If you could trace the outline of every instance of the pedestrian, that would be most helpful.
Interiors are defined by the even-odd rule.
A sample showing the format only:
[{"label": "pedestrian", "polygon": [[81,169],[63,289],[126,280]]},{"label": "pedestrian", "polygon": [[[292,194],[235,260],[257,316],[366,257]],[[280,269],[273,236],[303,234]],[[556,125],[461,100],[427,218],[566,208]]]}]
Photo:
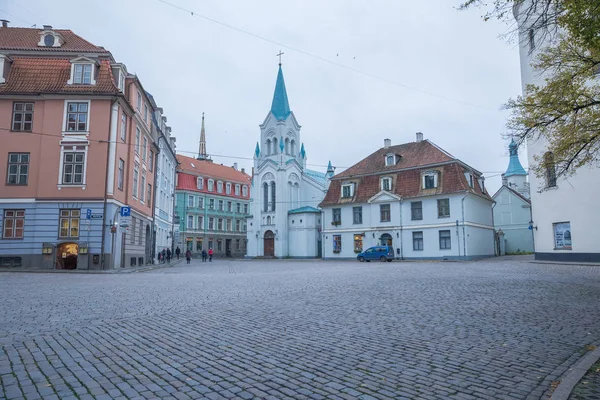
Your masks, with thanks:
[{"label": "pedestrian", "polygon": [[177,258],[178,261],[180,257],[180,252],[181,252],[179,247],[177,247],[175,251]]},{"label": "pedestrian", "polygon": [[162,257],[163,263],[165,262],[166,258],[166,251],[164,248],[162,251]]},{"label": "pedestrian", "polygon": [[213,252],[212,248],[210,248],[208,252],[209,260],[209,262],[212,262]]},{"label": "pedestrian", "polygon": [[205,262],[206,262],[208,256],[206,250],[203,249],[201,254],[202,258],[202,261]]},{"label": "pedestrian", "polygon": [[187,264],[190,264],[190,262],[192,255],[191,251],[188,249],[185,254],[186,258]]},{"label": "pedestrian", "polygon": [[167,249],[167,253],[166,251],[167,257],[167,263],[170,263],[172,254],[170,249]]},{"label": "pedestrian", "polygon": [[159,250],[158,255],[158,259],[159,263],[162,263],[162,258],[161,256],[162,254]]}]

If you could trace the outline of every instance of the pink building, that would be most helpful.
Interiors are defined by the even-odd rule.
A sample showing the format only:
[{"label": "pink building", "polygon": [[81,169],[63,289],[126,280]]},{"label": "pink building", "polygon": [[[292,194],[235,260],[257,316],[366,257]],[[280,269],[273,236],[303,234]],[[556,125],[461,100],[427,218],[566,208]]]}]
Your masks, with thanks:
[{"label": "pink building", "polygon": [[[110,52],[85,40],[71,31],[45,26],[41,29],[8,27],[5,21],[0,29],[0,160],[0,176],[5,177],[4,185],[0,186],[0,222],[3,231],[0,240],[0,267],[13,267],[43,269],[111,269],[151,262],[154,187],[155,183],[156,134],[152,129],[153,105],[138,78],[128,73],[124,65],[115,62]],[[130,217],[120,215],[122,207],[131,207]]]}]

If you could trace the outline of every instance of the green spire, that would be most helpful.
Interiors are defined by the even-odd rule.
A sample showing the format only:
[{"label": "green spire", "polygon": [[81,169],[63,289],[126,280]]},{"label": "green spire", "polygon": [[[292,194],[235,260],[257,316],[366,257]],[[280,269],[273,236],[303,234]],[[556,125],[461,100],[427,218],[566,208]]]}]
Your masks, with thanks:
[{"label": "green spire", "polygon": [[258,158],[260,155],[260,151],[259,144],[257,141],[255,151],[255,158]]},{"label": "green spire", "polygon": [[271,111],[275,117],[279,120],[285,120],[289,115],[291,113],[289,104],[284,80],[281,65],[280,63],[272,104]]}]

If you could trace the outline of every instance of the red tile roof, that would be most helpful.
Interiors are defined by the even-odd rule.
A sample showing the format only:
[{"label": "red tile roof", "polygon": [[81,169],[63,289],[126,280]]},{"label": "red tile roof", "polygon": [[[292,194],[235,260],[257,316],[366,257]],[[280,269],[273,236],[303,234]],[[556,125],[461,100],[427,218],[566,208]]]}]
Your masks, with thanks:
[{"label": "red tile roof", "polygon": [[[386,149],[380,149],[347,170],[335,176],[332,181],[324,199],[321,203],[320,207],[349,203],[364,203],[381,191],[380,186],[380,176],[387,176],[392,177],[392,193],[405,198],[433,195],[441,195],[462,192],[470,192],[491,200],[486,190],[482,190],[477,179],[473,179],[474,188],[470,188],[464,173],[470,171],[461,162],[428,141],[392,146]],[[440,181],[436,189],[422,189],[421,172],[432,169],[440,171]],[[341,187],[344,182],[353,182],[355,186],[354,198],[341,199]],[[401,156],[400,161],[394,166],[386,167],[384,157],[387,153],[394,153]],[[479,177],[475,171],[475,178]]]},{"label": "red tile roof", "polygon": [[117,94],[118,90],[115,84],[108,59],[100,61],[95,85],[68,85],[67,82],[70,78],[71,70],[71,64],[69,59],[57,58],[45,58],[11,57],[12,61],[6,83],[0,85],[0,93],[104,93]]},{"label": "red tile roof", "polygon": [[[177,161],[179,162],[178,171],[188,172],[195,176],[201,176],[205,178],[213,178],[216,180],[220,180],[249,185],[251,184],[251,177],[247,174],[236,170],[232,167],[219,164],[204,160],[199,160],[189,157],[177,154]],[[195,177],[193,187],[196,188]]]},{"label": "red tile roof", "polygon": [[50,47],[38,46],[40,39],[40,34],[44,29],[12,27],[0,27],[0,50],[31,50],[45,52],[69,52],[92,53],[109,53],[106,49],[91,43],[80,37],[70,30],[58,29],[52,29],[52,31],[59,33],[65,41],[61,47]]}]

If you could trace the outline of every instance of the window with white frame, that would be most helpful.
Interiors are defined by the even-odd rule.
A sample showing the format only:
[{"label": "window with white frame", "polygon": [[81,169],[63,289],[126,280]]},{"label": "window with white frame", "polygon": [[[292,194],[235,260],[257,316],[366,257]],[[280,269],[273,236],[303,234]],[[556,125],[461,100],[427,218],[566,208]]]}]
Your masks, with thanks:
[{"label": "window with white frame", "polygon": [[202,197],[198,197],[198,207],[202,209],[204,208],[204,198]]},{"label": "window with white frame", "polygon": [[122,141],[125,142],[126,142],[126,124],[127,118],[125,113],[123,112],[122,111],[121,118],[121,129],[120,136]]},{"label": "window with white frame", "polygon": [[450,217],[450,203],[448,198],[444,199],[439,199],[437,200],[438,212],[438,218],[443,218]]},{"label": "window with white frame", "polygon": [[145,163],[146,160],[147,152],[147,139],[145,136],[143,139],[142,155],[142,159]]},{"label": "window with white frame", "polygon": [[413,250],[417,251],[421,251],[424,249],[423,244],[423,232],[421,231],[417,231],[412,233],[413,239]]},{"label": "window with white frame", "polygon": [[214,191],[214,181],[211,179],[209,179],[208,182],[208,191]]},{"label": "window with white frame", "polygon": [[220,211],[224,211],[224,202],[223,200],[219,200],[218,203],[218,210]]},{"label": "window with white frame", "polygon": [[242,188],[242,195],[243,197],[247,197],[248,195],[248,191],[247,186],[244,185]]},{"label": "window with white frame", "polygon": [[439,248],[442,249],[451,249],[451,231],[449,230],[440,230],[439,233]]},{"label": "window with white frame", "polygon": [[118,174],[118,188],[119,190],[123,190],[124,180],[124,173],[125,163],[123,159],[119,159]]},{"label": "window with white frame", "polygon": [[240,203],[236,203],[236,211],[238,214],[241,213],[241,205]]},{"label": "window with white frame", "polygon": [[88,85],[92,84],[93,82],[92,76],[93,72],[93,66],[90,62],[85,64],[73,64],[73,75],[72,82],[73,84]]},{"label": "window with white frame", "polygon": [[142,97],[140,92],[138,89],[137,94],[137,110],[141,112],[142,102]]},{"label": "window with white frame", "polygon": [[62,163],[62,169],[61,184],[66,185],[83,185],[85,181],[85,164],[86,146],[63,146]]},{"label": "window with white frame", "polygon": [[422,179],[422,188],[425,189],[430,189],[437,188],[438,186],[438,173],[434,171],[430,171],[423,174]]},{"label": "window with white frame", "polygon": [[146,177],[145,173],[143,173],[141,178],[140,197],[140,201],[143,202],[145,201],[145,193],[146,181]]},{"label": "window with white frame", "polygon": [[125,91],[125,75],[123,71],[121,69],[119,72],[119,90],[124,93]]},{"label": "window with white frame", "polygon": [[188,230],[190,230],[194,229],[194,217],[192,215],[188,215],[187,218],[187,226]]},{"label": "window with white frame", "polygon": [[223,219],[221,218],[220,217],[217,221],[217,229],[218,231],[222,231],[223,229]]},{"label": "window with white frame", "polygon": [[153,150],[150,150],[149,152],[148,163],[148,167],[150,172],[152,172],[154,164],[154,154]]},{"label": "window with white frame", "polygon": [[33,119],[34,109],[34,102],[13,102],[12,131],[18,131],[31,132],[32,130]]},{"label": "window with white frame", "polygon": [[197,220],[198,222],[197,228],[201,230],[203,230],[204,229],[203,216],[198,216]]},{"label": "window with white frame", "polygon": [[223,183],[222,181],[218,181],[217,184],[217,191],[218,193],[222,193],[223,191]]},{"label": "window with white frame", "polygon": [[139,128],[140,127],[136,127],[136,131],[135,146],[135,151],[138,155],[140,152],[140,148],[141,132]]},{"label": "window with white frame", "polygon": [[198,177],[197,180],[197,189],[202,190],[204,187],[204,181],[202,177]]},{"label": "window with white frame", "polygon": [[138,197],[138,186],[139,172],[139,168],[137,164],[134,166],[133,183],[133,197],[136,198]]},{"label": "window with white frame", "polygon": [[391,191],[392,185],[392,178],[390,177],[382,177],[380,181],[380,189],[383,191]]},{"label": "window with white frame", "polygon": [[240,194],[240,185],[238,184],[235,185],[235,190],[234,194],[237,196],[241,195]]},{"label": "window with white frame", "polygon": [[3,230],[2,239],[22,239],[24,236],[24,226],[25,210],[5,209],[4,212],[3,226]]},{"label": "window with white frame", "polygon": [[66,131],[71,132],[86,132],[88,129],[89,102],[67,102],[66,129]]},{"label": "window with white frame", "polygon": [[147,200],[146,202],[148,207],[150,207],[152,202],[152,187],[150,183],[148,183],[147,186]]},{"label": "window with white frame", "polygon": [[210,200],[209,198],[209,208],[210,210],[214,210],[215,208],[215,200],[211,198]]},{"label": "window with white frame", "polygon": [[229,194],[227,195],[231,194],[231,183],[227,182],[229,183],[226,183],[226,194]]},{"label": "window with white frame", "polygon": [[213,217],[209,217],[208,224],[208,230],[214,230],[214,219]]},{"label": "window with white frame", "polygon": [[342,198],[349,198],[353,197],[354,193],[354,184],[350,183],[351,184],[343,184],[342,187]]},{"label": "window with white frame", "polygon": [[188,207],[194,207],[195,203],[194,198],[196,198],[192,195],[189,195],[188,198]]},{"label": "window with white frame", "polygon": [[227,203],[227,210],[228,212],[232,212],[232,203],[233,202],[229,201]]},{"label": "window with white frame", "polygon": [[380,207],[380,221],[383,222],[390,222],[391,220],[390,204],[381,204]]},{"label": "window with white frame", "polygon": [[248,214],[248,204],[244,204],[244,214]]},{"label": "window with white frame", "polygon": [[60,209],[59,232],[59,237],[64,238],[68,237],[75,238],[79,237],[79,236],[80,209]]},{"label": "window with white frame", "polygon": [[30,157],[30,153],[8,153],[8,160],[7,183],[9,185],[27,185],[28,181],[28,176]]},{"label": "window with white frame", "polygon": [[147,122],[148,118],[148,108],[147,104],[144,104],[144,121]]},{"label": "window with white frame", "polygon": [[236,220],[236,226],[235,230],[238,232],[242,231],[241,230],[241,222],[240,220]]},{"label": "window with white frame", "polygon": [[228,218],[226,221],[226,231],[232,231],[232,220]]},{"label": "window with white frame", "polygon": [[388,166],[396,165],[395,164],[395,155],[391,154],[387,155],[386,156],[385,161],[385,165]]}]

